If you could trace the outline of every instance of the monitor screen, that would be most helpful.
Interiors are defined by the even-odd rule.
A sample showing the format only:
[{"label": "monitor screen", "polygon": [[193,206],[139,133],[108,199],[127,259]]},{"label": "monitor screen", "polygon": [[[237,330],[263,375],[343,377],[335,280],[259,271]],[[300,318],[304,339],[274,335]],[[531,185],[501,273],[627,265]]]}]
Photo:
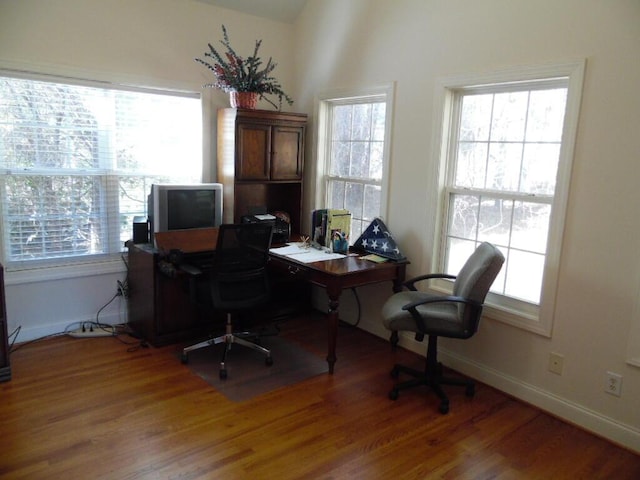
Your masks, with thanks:
[{"label": "monitor screen", "polygon": [[179,190],[167,190],[167,229],[169,230],[212,227],[216,226],[215,209],[215,191],[206,189],[202,190],[183,189]]},{"label": "monitor screen", "polygon": [[214,227],[219,226],[222,222],[222,185],[218,183],[177,185],[165,184],[153,184],[149,198],[148,213],[150,228],[153,233],[173,230]]}]

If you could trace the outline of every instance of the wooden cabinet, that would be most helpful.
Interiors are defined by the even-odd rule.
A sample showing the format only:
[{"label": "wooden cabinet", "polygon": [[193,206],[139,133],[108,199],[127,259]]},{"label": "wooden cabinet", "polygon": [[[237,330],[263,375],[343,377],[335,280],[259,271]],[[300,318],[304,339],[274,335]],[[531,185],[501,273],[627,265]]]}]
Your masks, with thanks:
[{"label": "wooden cabinet", "polygon": [[304,161],[304,148],[307,116],[304,114],[227,108],[218,111],[218,134],[217,138],[218,164],[218,181],[224,185],[224,212],[223,219],[225,223],[240,223],[241,217],[262,209],[271,212],[280,210],[290,214],[292,232],[301,232]]},{"label": "wooden cabinet", "polygon": [[[209,297],[210,293],[206,275],[194,276],[178,269],[171,271],[166,269],[169,265],[151,244],[138,244],[128,241],[128,283],[129,287],[128,306],[129,324],[137,336],[156,347],[191,340],[198,340],[224,331],[225,313],[221,311],[214,311],[212,305],[204,305],[201,300]],[[277,259],[272,258],[269,262],[269,270],[272,293],[271,302],[251,318],[257,322],[265,322],[276,321],[290,315],[309,310],[311,305],[310,284],[305,281],[303,270],[297,269],[298,275],[294,275],[290,266]],[[206,255],[211,252],[199,252]]]},{"label": "wooden cabinet", "polygon": [[2,265],[0,263],[0,381],[7,381],[11,379],[10,356],[8,340],[8,332],[6,310],[6,300],[4,286],[4,270]]},{"label": "wooden cabinet", "polygon": [[135,244],[127,241],[129,270],[128,275],[129,295],[128,300],[129,324],[136,334],[156,347],[193,339],[206,335],[213,329],[212,324],[213,319],[198,309],[191,296],[192,279],[189,275],[162,271],[161,257],[151,244]]}]

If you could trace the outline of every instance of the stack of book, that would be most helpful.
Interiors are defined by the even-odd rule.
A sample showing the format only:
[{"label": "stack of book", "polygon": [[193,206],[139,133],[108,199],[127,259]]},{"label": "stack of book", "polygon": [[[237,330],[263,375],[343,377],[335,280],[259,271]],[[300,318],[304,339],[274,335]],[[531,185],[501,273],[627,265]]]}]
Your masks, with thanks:
[{"label": "stack of book", "polygon": [[312,212],[312,233],[311,237],[313,246],[327,248],[335,252],[346,253],[348,249],[351,229],[351,214],[348,210],[340,209],[320,209]]}]

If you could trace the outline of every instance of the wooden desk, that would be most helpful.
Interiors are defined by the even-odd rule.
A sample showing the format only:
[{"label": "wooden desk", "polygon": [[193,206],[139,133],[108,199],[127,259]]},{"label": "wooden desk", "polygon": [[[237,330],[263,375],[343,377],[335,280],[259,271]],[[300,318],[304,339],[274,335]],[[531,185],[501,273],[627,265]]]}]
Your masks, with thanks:
[{"label": "wooden desk", "polygon": [[[202,332],[208,325],[207,319],[202,317],[190,302],[184,278],[169,278],[159,273],[158,262],[162,254],[150,245],[138,245],[128,242],[129,252],[129,285],[130,289],[129,306],[130,324],[155,346],[184,340]],[[327,316],[328,346],[327,359],[330,374],[334,372],[339,315],[339,301],[343,290],[356,287],[388,281],[392,282],[394,292],[400,291],[405,277],[407,262],[389,262],[378,264],[353,255],[338,259],[309,263],[305,263],[271,252],[270,269],[274,269],[292,279],[292,283],[307,282],[325,289],[329,298]],[[171,248],[178,248],[183,251],[196,252],[215,244],[212,239],[217,235],[217,228],[210,231],[181,232],[178,239],[174,234],[165,238],[164,253]]]},{"label": "wooden desk", "polygon": [[278,262],[292,274],[325,289],[329,298],[327,317],[328,339],[328,348],[327,359],[330,374],[334,373],[334,366],[337,360],[336,349],[339,315],[339,301],[342,290],[387,281],[391,281],[393,285],[393,292],[399,292],[402,288],[402,284],[405,279],[407,262],[398,263],[394,262],[388,262],[379,264],[351,255],[345,258],[309,263],[298,262],[289,257],[271,253],[272,263]]}]

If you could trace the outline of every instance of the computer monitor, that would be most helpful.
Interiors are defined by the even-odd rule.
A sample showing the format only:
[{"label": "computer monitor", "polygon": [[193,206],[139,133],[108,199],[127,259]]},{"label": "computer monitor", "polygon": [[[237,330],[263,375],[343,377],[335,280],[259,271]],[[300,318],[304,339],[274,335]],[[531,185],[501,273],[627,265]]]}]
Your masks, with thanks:
[{"label": "computer monitor", "polygon": [[148,199],[148,216],[150,232],[154,233],[175,230],[214,227],[218,226],[222,223],[223,205],[223,186],[219,183],[204,183],[202,184],[153,184]]}]

